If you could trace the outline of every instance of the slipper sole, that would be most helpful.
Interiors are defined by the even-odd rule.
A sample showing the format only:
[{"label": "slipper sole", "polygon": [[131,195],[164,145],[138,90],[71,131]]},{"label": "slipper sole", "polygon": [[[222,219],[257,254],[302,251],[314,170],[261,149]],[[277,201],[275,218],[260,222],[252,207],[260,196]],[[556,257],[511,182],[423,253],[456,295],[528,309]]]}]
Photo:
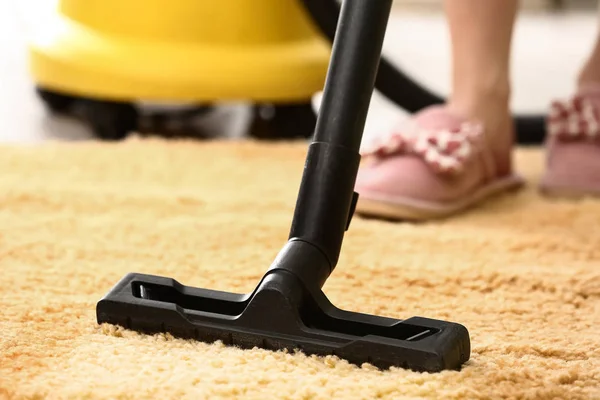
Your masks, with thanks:
[{"label": "slipper sole", "polygon": [[559,199],[575,200],[579,200],[587,198],[600,198],[600,191],[595,191],[587,189],[581,188],[583,189],[560,187],[553,187],[549,185],[540,185],[539,192],[544,196],[548,198]]},{"label": "slipper sole", "polygon": [[360,195],[356,207],[356,213],[363,216],[381,218],[391,220],[406,220],[419,221],[443,218],[451,216],[474,206],[489,198],[500,194],[504,192],[512,191],[518,189],[524,185],[524,181],[520,176],[515,175],[497,180],[478,189],[472,194],[457,201],[451,202],[429,202],[413,199],[405,198],[392,200],[383,198],[370,193]]}]

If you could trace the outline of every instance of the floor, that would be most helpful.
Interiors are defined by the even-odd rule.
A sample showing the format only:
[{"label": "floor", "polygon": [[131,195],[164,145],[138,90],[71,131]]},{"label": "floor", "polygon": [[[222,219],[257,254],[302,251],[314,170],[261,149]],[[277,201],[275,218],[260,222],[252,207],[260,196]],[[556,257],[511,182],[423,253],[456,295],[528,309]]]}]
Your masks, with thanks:
[{"label": "floor", "polygon": [[[513,64],[513,108],[520,112],[541,112],[552,97],[569,95],[578,68],[592,44],[596,30],[596,12],[588,9],[556,13],[526,10],[521,14],[516,25]],[[26,25],[32,13],[31,2],[39,4],[40,0],[0,0],[0,128],[0,142],[37,142],[50,139],[88,139],[90,135],[85,126],[75,121],[48,116],[34,95],[32,89],[32,82],[27,70]],[[449,45],[444,16],[438,12],[396,7],[391,17],[384,47],[384,54],[422,83],[443,94],[447,93],[449,88]],[[217,124],[223,136],[243,136],[248,113],[246,106],[237,104],[225,107],[208,122]],[[367,124],[367,136],[393,122],[402,112],[375,93]],[[318,107],[318,95],[314,103]]]}]

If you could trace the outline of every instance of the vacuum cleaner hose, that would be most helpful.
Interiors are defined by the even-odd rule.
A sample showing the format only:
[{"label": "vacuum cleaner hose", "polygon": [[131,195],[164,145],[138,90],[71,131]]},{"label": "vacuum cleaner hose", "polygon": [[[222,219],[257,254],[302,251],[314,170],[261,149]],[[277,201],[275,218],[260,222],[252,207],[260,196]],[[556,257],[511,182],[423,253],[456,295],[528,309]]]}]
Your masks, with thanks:
[{"label": "vacuum cleaner hose", "polygon": [[[382,56],[380,62],[375,84],[375,88],[383,95],[398,106],[409,112],[413,113],[431,105],[443,103],[444,99],[413,80],[405,73]],[[340,7],[336,0],[302,0],[304,6],[324,35],[332,42],[335,36]],[[534,115],[518,114],[514,116],[516,128],[516,140],[518,144],[527,145],[541,144],[545,137],[545,115]]]}]

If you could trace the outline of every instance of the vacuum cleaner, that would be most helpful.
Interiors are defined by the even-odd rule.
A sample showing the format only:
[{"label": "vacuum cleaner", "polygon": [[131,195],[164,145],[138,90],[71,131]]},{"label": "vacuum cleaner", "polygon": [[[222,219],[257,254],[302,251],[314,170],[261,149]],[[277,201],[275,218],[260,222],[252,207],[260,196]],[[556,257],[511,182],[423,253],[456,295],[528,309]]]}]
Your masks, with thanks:
[{"label": "vacuum cleaner", "polygon": [[113,324],[144,333],[170,332],[173,336],[208,342],[217,341],[243,349],[258,348],[275,351],[300,351],[307,355],[333,355],[357,365],[367,363],[383,369],[394,367],[429,372],[459,369],[470,357],[470,338],[468,330],[462,324],[415,316],[402,320],[347,311],[335,307],[328,299],[322,289],[338,262],[344,236],[350,225],[358,197],[354,187],[360,161],[359,150],[381,54],[384,37],[393,0],[345,0],[341,9],[314,137],[309,145],[288,239],[254,290],[246,295],[186,286],[171,278],[138,273],[127,273],[97,304],[97,322]]},{"label": "vacuum cleaner", "polygon": [[[221,105],[242,102],[252,106],[251,136],[263,139],[309,138],[313,133],[317,119],[312,106],[312,96],[323,88],[331,50],[331,43],[318,29],[299,0],[228,0],[224,1],[190,0],[58,0],[56,8],[38,11],[39,20],[31,24],[28,37],[29,68],[39,97],[51,113],[78,117],[90,127],[95,137],[104,140],[121,140],[133,132],[163,133],[152,130],[155,111],[181,105],[185,113],[194,117]],[[182,123],[175,119],[175,125]]]}]

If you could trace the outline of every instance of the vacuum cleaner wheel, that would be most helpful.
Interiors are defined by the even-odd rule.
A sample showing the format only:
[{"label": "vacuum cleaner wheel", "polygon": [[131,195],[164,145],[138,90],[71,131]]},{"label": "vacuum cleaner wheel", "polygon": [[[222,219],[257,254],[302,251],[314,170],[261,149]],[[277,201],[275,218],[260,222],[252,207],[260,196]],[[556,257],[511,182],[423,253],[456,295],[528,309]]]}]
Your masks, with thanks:
[{"label": "vacuum cleaner wheel", "polygon": [[35,89],[37,95],[42,101],[49,112],[56,114],[63,114],[71,116],[81,120],[90,126],[94,135],[99,139],[112,141],[125,139],[129,133],[137,129],[139,117],[137,109],[132,103],[92,99],[77,96],[63,93],[39,86]]},{"label": "vacuum cleaner wheel", "polygon": [[73,103],[76,99],[75,97],[50,90],[40,87],[36,87],[35,91],[38,97],[42,100],[44,104],[50,112],[56,113],[60,113],[67,112]]},{"label": "vacuum cleaner wheel", "polygon": [[80,100],[80,104],[83,117],[90,125],[95,136],[100,139],[108,141],[112,141],[121,140],[127,137],[129,133],[137,129],[138,123],[138,113],[136,108],[132,103],[95,100],[87,100]]},{"label": "vacuum cleaner wheel", "polygon": [[256,138],[272,140],[279,139],[286,139],[309,138],[313,135],[316,123],[317,116],[313,110],[311,100],[309,99],[305,102],[290,104],[258,104],[254,106],[252,123],[249,131],[249,135]]}]

